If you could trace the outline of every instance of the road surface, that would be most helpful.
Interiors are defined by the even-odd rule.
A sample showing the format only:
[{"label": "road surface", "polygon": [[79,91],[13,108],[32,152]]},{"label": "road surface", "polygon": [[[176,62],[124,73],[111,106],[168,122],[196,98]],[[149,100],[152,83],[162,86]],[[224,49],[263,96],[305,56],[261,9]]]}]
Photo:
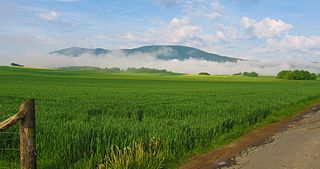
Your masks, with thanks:
[{"label": "road surface", "polygon": [[193,156],[185,161],[180,165],[179,169],[260,169],[320,169],[320,104],[315,104],[317,105],[310,106],[293,116],[271,124],[261,128],[255,129],[229,144],[211,151]]},{"label": "road surface", "polygon": [[230,160],[229,164],[225,163],[230,167],[218,167],[224,169],[292,169],[320,169],[320,111],[315,112],[307,114],[301,117],[303,118],[296,122],[289,125],[287,130],[283,132],[278,133],[273,136],[273,141],[267,144],[256,147],[251,148],[245,152],[238,156]]}]

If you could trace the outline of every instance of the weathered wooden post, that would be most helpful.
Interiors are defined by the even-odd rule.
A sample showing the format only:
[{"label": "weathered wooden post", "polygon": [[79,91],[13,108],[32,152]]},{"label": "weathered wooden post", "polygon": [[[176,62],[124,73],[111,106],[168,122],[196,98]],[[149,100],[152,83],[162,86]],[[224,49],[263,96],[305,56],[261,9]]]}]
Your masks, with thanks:
[{"label": "weathered wooden post", "polygon": [[20,124],[20,155],[21,169],[36,169],[36,142],[35,121],[35,103],[34,99],[30,99],[32,100],[28,100],[25,102],[20,106],[20,111],[18,112],[23,112],[24,115],[22,119],[21,117]]},{"label": "weathered wooden post", "polygon": [[14,115],[0,123],[0,132],[4,131],[5,130],[17,122],[20,121],[20,162],[21,169],[36,169],[36,142],[35,121],[35,103],[34,99],[31,99],[26,101],[21,105],[18,113]]}]

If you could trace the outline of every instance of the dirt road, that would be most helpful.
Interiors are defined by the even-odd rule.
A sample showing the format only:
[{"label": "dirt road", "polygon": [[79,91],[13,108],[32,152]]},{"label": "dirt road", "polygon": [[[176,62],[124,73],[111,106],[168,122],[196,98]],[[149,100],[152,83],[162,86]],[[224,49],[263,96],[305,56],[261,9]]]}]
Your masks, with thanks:
[{"label": "dirt road", "polygon": [[225,146],[207,153],[201,154],[191,158],[178,168],[181,169],[241,169],[320,169],[320,104],[306,108],[306,109],[294,116],[283,120],[277,123],[272,124],[260,129],[256,129],[240,138],[234,142]]},{"label": "dirt road", "polygon": [[230,167],[222,167],[222,169],[290,169],[320,169],[320,111],[308,114],[303,116],[301,120],[295,123],[289,125],[288,130],[276,134],[273,138],[272,142],[252,149],[233,159],[234,164],[230,164]]}]

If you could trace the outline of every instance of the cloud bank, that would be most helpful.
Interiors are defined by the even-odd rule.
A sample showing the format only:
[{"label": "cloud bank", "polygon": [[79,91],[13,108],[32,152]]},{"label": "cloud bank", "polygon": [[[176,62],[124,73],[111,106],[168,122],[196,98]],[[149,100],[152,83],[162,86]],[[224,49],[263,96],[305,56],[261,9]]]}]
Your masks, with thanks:
[{"label": "cloud bank", "polygon": [[[0,65],[8,65],[12,62],[23,64],[28,67],[44,67],[48,68],[68,66],[86,66],[109,67],[118,67],[124,69],[130,67],[145,67],[161,69],[166,69],[175,72],[196,74],[204,71],[213,74],[230,74],[247,71],[254,71],[264,75],[276,75],[280,70],[297,69],[303,69],[311,71],[311,72],[320,73],[320,63],[300,60],[279,61],[263,60],[258,60],[240,61],[236,63],[230,62],[222,63],[193,59],[188,59],[183,61],[175,60],[162,60],[156,59],[155,54],[157,53],[140,53],[128,56],[120,51],[117,51],[103,56],[83,55],[76,57],[72,57],[60,55],[55,55],[35,53],[30,53],[22,56],[10,57],[6,57],[0,53],[1,58]],[[168,52],[166,49],[162,52]]]}]

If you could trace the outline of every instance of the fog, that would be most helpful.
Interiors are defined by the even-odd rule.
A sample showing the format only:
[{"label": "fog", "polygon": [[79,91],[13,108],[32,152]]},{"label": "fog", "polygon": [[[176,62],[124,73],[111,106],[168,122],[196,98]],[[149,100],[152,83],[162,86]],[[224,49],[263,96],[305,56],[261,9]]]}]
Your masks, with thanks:
[{"label": "fog", "polygon": [[126,55],[120,51],[115,51],[109,54],[97,56],[93,55],[83,55],[76,57],[65,56],[63,55],[36,53],[28,53],[20,56],[10,57],[0,53],[0,65],[8,65],[13,62],[25,65],[27,67],[49,68],[69,66],[95,66],[104,68],[105,67],[118,67],[124,69],[131,67],[144,67],[162,69],[166,69],[175,72],[195,74],[201,72],[207,72],[211,74],[230,74],[247,71],[254,71],[260,74],[267,75],[276,75],[280,70],[297,69],[303,69],[311,71],[311,72],[320,73],[320,63],[304,61],[302,60],[295,60],[277,61],[264,59],[262,60],[255,60],[232,62],[219,63],[215,62],[193,59],[189,59],[181,61],[177,60],[160,60],[155,57],[155,53],[138,53],[134,55]]}]

